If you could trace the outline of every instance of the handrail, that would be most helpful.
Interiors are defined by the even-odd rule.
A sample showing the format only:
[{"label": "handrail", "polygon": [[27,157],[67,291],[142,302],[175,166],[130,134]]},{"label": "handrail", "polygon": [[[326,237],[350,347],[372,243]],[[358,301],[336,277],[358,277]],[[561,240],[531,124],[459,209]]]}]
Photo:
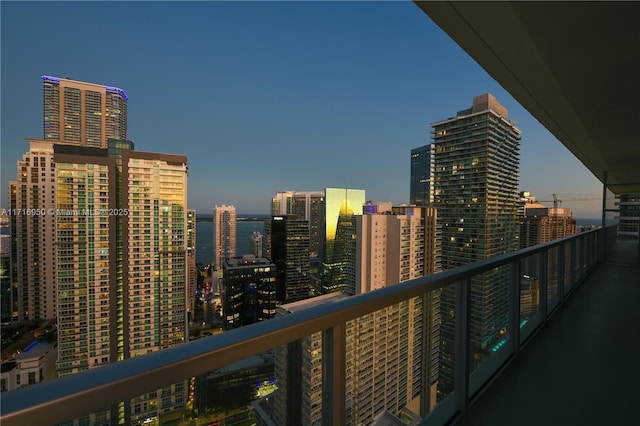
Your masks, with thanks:
[{"label": "handrail", "polygon": [[444,287],[501,266],[507,265],[538,253],[542,253],[601,230],[595,229],[540,245],[496,257],[360,295],[349,297],[330,304],[311,308],[163,350],[48,381],[2,394],[0,420],[3,426],[40,424],[44,418],[49,423],[56,424],[111,406],[120,402],[158,389],[168,384],[187,379],[302,338],[313,333],[333,328],[355,318]]}]

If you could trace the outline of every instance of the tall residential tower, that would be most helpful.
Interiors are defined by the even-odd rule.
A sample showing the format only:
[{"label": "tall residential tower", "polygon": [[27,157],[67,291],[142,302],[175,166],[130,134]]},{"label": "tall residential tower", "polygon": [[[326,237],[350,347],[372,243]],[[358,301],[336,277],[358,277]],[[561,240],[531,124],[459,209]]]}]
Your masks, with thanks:
[{"label": "tall residential tower", "polygon": [[[12,259],[12,280],[17,284],[19,320],[57,318],[58,355],[56,367],[60,377],[184,343],[187,335],[187,156],[135,151],[132,141],[121,139],[126,133],[126,95],[121,89],[43,76],[45,90],[45,139],[29,139],[29,150],[18,163],[16,180],[10,183],[10,209],[32,213],[11,217]],[[180,382],[95,413],[79,421],[95,424],[134,424],[186,406],[186,385]]]},{"label": "tall residential tower", "polygon": [[55,215],[51,213],[56,209],[56,169],[54,161],[54,151],[52,142],[28,138],[29,149],[17,164],[17,180],[9,182],[9,206],[11,211],[20,212],[35,212],[39,214],[23,215],[11,215],[10,220],[11,244],[11,278],[17,289],[17,303],[18,321],[56,318],[57,306],[56,267],[55,243],[58,235]]},{"label": "tall residential tower", "polygon": [[225,260],[236,256],[236,211],[234,206],[228,206],[224,205],[220,206],[215,205],[214,210],[213,240],[214,253],[213,266],[216,270],[221,271]]},{"label": "tall residential tower", "polygon": [[[453,117],[432,124],[431,160],[433,172],[429,182],[433,190],[433,206],[438,209],[438,224],[442,232],[442,269],[446,270],[510,252],[518,249],[518,202],[520,130],[515,127],[515,122],[509,120],[507,111],[490,93],[474,97],[471,108],[460,111]],[[471,322],[470,351],[473,362],[470,369],[475,369],[508,338],[509,310],[509,268],[499,268],[472,279],[470,308]],[[455,319],[450,313],[455,311],[456,296],[454,285],[443,289],[441,301],[442,314],[439,397],[444,397],[454,389],[454,365]]]},{"label": "tall residential tower", "polygon": [[120,88],[49,76],[42,76],[44,91],[44,139],[60,143],[65,143],[83,146],[106,148],[108,138],[125,140],[127,136],[127,104],[128,98],[125,92]]}]

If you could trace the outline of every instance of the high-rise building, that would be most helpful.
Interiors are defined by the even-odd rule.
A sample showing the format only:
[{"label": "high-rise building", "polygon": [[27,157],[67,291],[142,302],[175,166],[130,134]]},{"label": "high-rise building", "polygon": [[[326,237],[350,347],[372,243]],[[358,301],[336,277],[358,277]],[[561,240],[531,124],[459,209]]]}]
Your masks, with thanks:
[{"label": "high-rise building", "polygon": [[[420,411],[421,398],[432,398],[420,393],[424,374],[430,374],[434,396],[437,367],[439,312],[437,303],[430,297],[425,300],[419,297],[396,304],[348,322],[346,327],[345,416],[347,424],[374,424],[377,417],[385,412],[403,415]],[[430,207],[400,206],[366,203],[362,215],[355,218],[357,226],[357,272],[356,286],[351,289],[352,294],[363,293],[436,272],[438,268],[436,210]],[[269,408],[262,401],[255,413],[259,425],[291,424],[310,425],[322,424],[322,387],[323,379],[322,356],[322,333],[316,333],[277,349],[275,374],[278,389],[271,398]],[[347,297],[347,293],[336,292],[282,305],[276,310],[279,316],[333,303]],[[425,349],[435,353],[430,359],[433,365],[427,365],[429,372],[424,372],[422,353]],[[423,335],[425,325],[431,332]]]},{"label": "high-rise building", "polygon": [[220,271],[223,267],[224,261],[229,258],[236,256],[236,211],[234,206],[228,206],[224,205],[220,206],[215,205],[214,210],[213,242],[214,254],[213,265],[216,270]]},{"label": "high-rise building", "polygon": [[[517,216],[520,130],[515,127],[515,122],[509,120],[507,111],[490,93],[474,97],[471,108],[460,111],[454,117],[432,124],[431,160],[433,172],[430,180],[433,191],[433,204],[438,210],[438,223],[442,232],[442,269],[446,270],[513,251],[518,249],[518,220]],[[508,338],[509,310],[509,268],[499,268],[472,279],[470,309],[470,339],[471,371],[476,368]],[[455,287],[450,285],[442,290],[441,301],[442,313],[439,392],[440,399],[454,390],[454,364],[455,318],[450,313],[455,311]]]},{"label": "high-rise building", "polygon": [[[187,163],[186,156],[134,151],[130,141],[110,140],[106,149],[53,144],[56,169],[56,247],[58,302],[58,374],[64,375],[166,348],[186,342],[187,326]],[[186,385],[181,382],[123,403],[112,416],[126,423],[135,423],[185,406]]]},{"label": "high-rise building", "polygon": [[56,254],[55,245],[58,234],[55,214],[56,202],[56,169],[54,161],[54,151],[52,142],[27,138],[29,149],[17,163],[17,180],[9,182],[9,212],[27,212],[31,214],[10,214],[11,250],[11,267],[12,281],[17,288],[17,299],[18,321],[56,318],[57,300],[56,271]]},{"label": "high-rise building", "polygon": [[121,89],[113,87],[43,75],[43,109],[44,115],[43,136],[44,140],[28,139],[30,145],[29,150],[18,163],[17,180],[10,182],[10,210],[35,212],[39,214],[22,217],[15,215],[11,216],[12,266],[12,280],[17,289],[18,321],[56,317],[56,292],[55,288],[56,265],[53,245],[56,238],[55,216],[47,213],[55,209],[55,168],[52,143],[61,143],[91,147],[106,148],[108,138],[127,139],[127,94]]},{"label": "high-rise building", "polygon": [[[18,320],[57,318],[58,356],[56,367],[58,375],[62,376],[163,349],[187,341],[187,273],[187,161],[185,156],[134,151],[133,142],[122,139],[126,134],[126,95],[121,89],[44,76],[44,140],[28,139],[29,150],[18,163],[17,180],[10,182],[10,209],[26,213],[11,216],[12,262],[12,279],[18,290]],[[95,424],[134,424],[186,406],[186,385],[179,382],[78,420]]]},{"label": "high-rise building", "polygon": [[361,215],[365,199],[365,190],[336,188],[326,188],[324,194],[324,225],[321,230],[321,239],[324,243],[321,247],[321,258],[323,262],[322,292],[327,293],[336,291],[341,292],[348,288],[353,288],[355,279],[356,216]]},{"label": "high-rise building", "polygon": [[276,294],[277,286],[276,267],[269,259],[257,258],[253,255],[242,255],[244,256],[227,258],[223,264],[222,308],[225,328],[229,330],[274,317],[276,312]]},{"label": "high-rise building", "polygon": [[309,270],[310,265],[309,258],[309,222],[305,220],[300,220],[294,215],[272,216],[271,227],[271,258],[276,267],[278,275],[278,289],[277,300],[281,303],[290,303],[310,297]]},{"label": "high-rise building", "polygon": [[[275,361],[275,378],[278,388],[271,398],[273,406],[268,418],[260,419],[258,424],[293,425],[322,425],[323,370],[322,365],[322,332],[316,332],[311,335],[283,346],[276,348]],[[330,304],[345,298],[346,294],[337,292],[279,306],[276,316],[280,316],[303,311],[310,308]]]},{"label": "high-rise building", "polygon": [[410,203],[416,205],[421,206],[430,205],[433,201],[433,189],[431,179],[433,175],[431,145],[425,145],[411,150],[410,189]]},{"label": "high-rise building", "polygon": [[572,214],[570,209],[566,208],[552,207],[554,208],[547,207],[537,202],[534,197],[529,197],[524,204],[524,215],[521,219],[522,223],[520,227],[519,244],[519,248],[525,248],[573,235],[576,233],[576,221]]},{"label": "high-rise building", "polygon": [[48,76],[42,76],[44,91],[44,139],[56,142],[92,147],[107,147],[108,138],[127,140],[127,104],[128,98],[125,92],[120,88]]},{"label": "high-rise building", "polygon": [[[350,322],[349,326],[352,334],[359,337],[348,341],[348,351],[354,361],[351,382],[356,383],[351,392],[352,401],[350,414],[355,424],[367,424],[384,410],[397,415],[405,408],[420,413],[420,398],[427,398],[431,407],[435,406],[436,386],[438,374],[438,351],[440,319],[439,290],[423,298],[415,298],[380,310]],[[393,207],[389,204],[375,204],[370,202],[364,205],[363,215],[357,217],[357,243],[356,294],[372,291],[420,277],[429,275],[439,271],[439,235],[436,222],[437,213],[435,208],[400,205]],[[421,394],[421,381],[426,374],[430,390]],[[425,350],[429,353],[427,365],[422,366],[423,354]],[[379,371],[371,376],[370,371]]]},{"label": "high-rise building", "polygon": [[317,263],[323,244],[321,238],[324,214],[324,191],[284,191],[276,194],[272,200],[272,216],[291,215],[295,215],[299,219],[308,221],[309,225],[309,256],[313,264]]},{"label": "high-rise building", "polygon": [[263,234],[259,232],[254,231],[251,236],[249,241],[250,245],[250,253],[259,258],[264,257],[263,240]]},{"label": "high-rise building", "polygon": [[[577,229],[575,220],[569,208],[560,208],[555,205],[552,209],[537,202],[535,197],[531,196],[528,192],[521,192],[520,210],[518,214],[520,223],[519,242],[521,249],[548,242],[575,234]],[[542,260],[539,256],[530,256],[522,261],[522,271],[520,295],[520,310],[522,319],[526,320],[538,310],[539,304],[539,289],[540,279]],[[557,291],[558,284],[557,257],[551,257],[547,264],[547,293],[549,297],[553,297]],[[564,267],[567,275],[571,269],[570,255],[567,251],[565,255]]]},{"label": "high-rise building", "polygon": [[437,214],[435,208],[402,205],[398,206],[382,203],[376,204],[369,202],[364,205],[363,215],[356,217],[357,228],[356,289],[350,293],[356,294],[374,290],[438,272],[440,267],[439,240],[436,223]]},{"label": "high-rise building", "polygon": [[195,300],[195,295],[197,287],[198,276],[199,272],[196,263],[196,210],[192,209],[187,209],[187,226],[186,230],[187,248],[187,305],[190,315],[193,313]]},{"label": "high-rise building", "polygon": [[10,261],[11,257],[10,242],[10,235],[0,235],[0,322],[3,324],[11,323],[13,315],[14,307],[13,303],[14,299],[13,288],[11,277],[11,266]]},{"label": "high-rise building", "polygon": [[[58,350],[57,372],[62,376],[183,343],[186,335],[186,203],[187,165],[185,156],[134,151],[131,141],[109,140],[107,148],[83,147],[42,140],[29,140],[30,150],[18,164],[18,180],[11,183],[11,204],[14,209],[29,209],[35,214],[15,216],[12,237],[16,243],[15,260],[18,287],[20,319],[57,318]],[[184,383],[168,386],[161,404],[156,392],[122,405],[111,419],[149,418],[183,405]],[[95,421],[108,421],[103,413],[96,413]]]},{"label": "high-rise building", "polygon": [[619,206],[619,215],[615,218],[619,220],[618,231],[618,237],[624,239],[636,239],[640,238],[640,193],[636,193],[634,194],[622,194],[616,197],[620,200],[615,203]]}]

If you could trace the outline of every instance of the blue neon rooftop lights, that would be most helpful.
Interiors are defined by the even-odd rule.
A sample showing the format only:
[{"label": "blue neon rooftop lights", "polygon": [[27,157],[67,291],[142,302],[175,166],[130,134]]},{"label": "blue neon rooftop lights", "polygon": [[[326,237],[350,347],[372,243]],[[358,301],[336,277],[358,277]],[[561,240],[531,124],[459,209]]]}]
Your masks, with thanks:
[{"label": "blue neon rooftop lights", "polygon": [[106,91],[112,93],[116,93],[122,96],[124,100],[128,101],[128,97],[125,92],[125,91],[119,88],[110,86],[105,86]]},{"label": "blue neon rooftop lights", "polygon": [[43,76],[41,77],[43,81],[47,81],[57,83],[59,83],[60,79],[56,77],[48,76]]},{"label": "blue neon rooftop lights", "polygon": [[[105,88],[106,92],[119,94],[126,101],[128,101],[128,96],[127,96],[125,91],[119,88],[111,86],[102,86]],[[61,79],[56,77],[43,75],[42,77],[41,77],[43,81],[46,81],[56,83],[60,83]]]}]

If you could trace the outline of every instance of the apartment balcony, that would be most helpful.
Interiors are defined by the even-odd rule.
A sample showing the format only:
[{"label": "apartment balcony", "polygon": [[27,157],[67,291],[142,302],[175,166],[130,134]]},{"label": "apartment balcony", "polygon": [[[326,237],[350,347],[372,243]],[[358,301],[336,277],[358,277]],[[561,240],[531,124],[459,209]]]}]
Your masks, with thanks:
[{"label": "apartment balcony", "polygon": [[[347,393],[346,368],[348,322],[401,302],[419,298],[429,300],[445,291],[454,296],[450,311],[452,347],[433,382],[427,369],[421,375],[420,423],[430,425],[457,423],[484,425],[597,424],[636,424],[638,420],[633,408],[640,371],[636,358],[640,350],[640,311],[636,306],[640,298],[640,249],[638,239],[617,240],[615,227],[602,228],[416,280],[259,323],[160,351],[2,394],[1,419],[2,426],[59,423],[110,407],[174,383],[224,369],[264,352],[322,332],[322,405],[324,425],[346,424]],[[571,151],[606,187],[617,193],[640,193],[640,147],[637,126],[637,94],[640,89],[637,34],[640,5],[636,2],[620,3],[520,2],[417,2],[418,6],[445,31]],[[503,273],[505,303],[500,309],[501,327],[495,330],[495,340],[478,353],[473,332],[485,325],[471,315],[473,281],[479,276]],[[423,355],[438,356],[431,346],[433,328],[422,326]],[[452,378],[448,386],[440,386],[446,373]],[[435,365],[432,358],[423,358],[422,366]]]},{"label": "apartment balcony", "polygon": [[[223,369],[269,350],[320,332],[323,337],[323,423],[332,425],[345,424],[346,331],[348,322],[386,307],[418,297],[428,298],[445,290],[455,295],[455,342],[451,366],[453,386],[447,393],[434,394],[435,384],[427,381],[430,374],[422,374],[420,414],[421,424],[435,425],[461,421],[471,424],[628,424],[635,419],[630,410],[640,372],[636,358],[640,344],[634,333],[640,326],[640,312],[635,305],[640,298],[640,265],[638,240],[616,240],[616,226],[581,233],[577,235],[369,293],[352,297],[167,349],[2,394],[2,426],[33,424],[56,424],[110,407],[171,384]],[[504,288],[509,303],[500,313],[506,322],[499,334],[500,340],[478,360],[473,351],[472,330],[479,326],[471,316],[471,291],[474,278],[497,273],[510,277]],[[532,258],[537,262],[537,293],[524,296],[520,293],[531,288],[523,284],[524,268],[530,268]],[[434,354],[428,348],[433,328],[422,327],[423,354]],[[432,360],[425,358],[422,365],[432,365]]]}]

